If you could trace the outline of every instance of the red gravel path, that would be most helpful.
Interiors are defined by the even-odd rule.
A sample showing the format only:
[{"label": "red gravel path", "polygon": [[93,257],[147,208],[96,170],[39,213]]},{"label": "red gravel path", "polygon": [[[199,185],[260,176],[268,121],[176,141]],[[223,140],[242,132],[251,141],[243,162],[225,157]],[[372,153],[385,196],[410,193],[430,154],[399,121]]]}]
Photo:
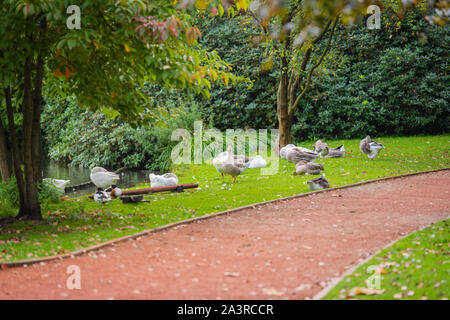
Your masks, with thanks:
[{"label": "red gravel path", "polygon": [[[180,226],[96,251],[80,257],[0,271],[0,299],[236,299],[301,299],[314,296],[331,280],[392,241],[406,234],[450,216],[450,170],[381,182],[284,201]],[[66,289],[67,268],[70,264],[80,266],[82,287],[79,291]]]}]

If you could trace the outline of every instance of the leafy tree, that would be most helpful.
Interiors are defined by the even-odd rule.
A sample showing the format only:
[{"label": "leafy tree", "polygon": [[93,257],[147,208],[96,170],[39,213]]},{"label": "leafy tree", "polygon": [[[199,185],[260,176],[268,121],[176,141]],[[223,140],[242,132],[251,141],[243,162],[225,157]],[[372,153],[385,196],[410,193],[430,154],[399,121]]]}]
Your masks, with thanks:
[{"label": "leafy tree", "polygon": [[[279,62],[279,82],[277,96],[277,111],[279,130],[278,145],[281,147],[291,142],[292,136],[291,130],[297,109],[320,71],[320,67],[333,47],[333,37],[339,21],[344,23],[353,22],[360,13],[365,14],[368,7],[372,1],[347,1],[291,0],[282,2],[282,5],[275,5],[276,1],[266,0],[268,1],[256,1],[249,11],[255,22],[266,35],[259,40],[271,48],[271,55],[273,59]],[[399,9],[404,8],[399,1],[395,1],[398,5]]]},{"label": "leafy tree", "polygon": [[[128,120],[138,122],[153,114],[147,97],[142,93],[144,82],[158,83],[167,87],[185,88],[207,95],[212,82],[235,83],[240,79],[229,73],[230,67],[215,54],[199,49],[197,45],[198,30],[190,26],[190,17],[187,11],[177,8],[177,1],[155,0],[132,1],[128,0],[117,1],[75,0],[52,1],[48,0],[5,0],[0,3],[0,84],[4,97],[4,106],[8,120],[8,132],[13,157],[14,171],[19,192],[20,208],[17,218],[42,219],[37,187],[42,179],[40,118],[43,101],[43,87],[49,95],[63,94],[76,95],[81,105],[96,110],[108,108],[110,114],[119,115]],[[23,118],[21,144],[18,138],[14,122],[15,113],[20,113]],[[197,7],[206,8],[204,1],[197,1]],[[77,10],[76,4],[81,12],[79,24],[76,17]],[[196,10],[194,6],[186,10]]]}]

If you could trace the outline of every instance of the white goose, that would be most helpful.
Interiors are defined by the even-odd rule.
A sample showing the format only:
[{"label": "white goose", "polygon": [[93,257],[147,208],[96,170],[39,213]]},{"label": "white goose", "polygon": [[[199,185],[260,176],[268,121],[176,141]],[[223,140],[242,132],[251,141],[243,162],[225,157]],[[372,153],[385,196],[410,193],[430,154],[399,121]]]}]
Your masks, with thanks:
[{"label": "white goose", "polygon": [[221,173],[223,179],[225,174],[231,175],[234,179],[233,183],[236,181],[236,177],[249,168],[251,162],[251,158],[243,155],[233,155],[233,149],[230,145],[225,152],[220,154],[220,155],[213,159],[213,164],[219,173]]},{"label": "white goose", "polygon": [[176,175],[172,173],[168,173],[161,175],[156,175],[152,173],[149,176],[151,184],[151,187],[161,187],[166,186],[177,185],[178,183],[178,179]]},{"label": "white goose", "polygon": [[63,193],[65,192],[65,186],[71,181],[69,180],[63,180],[59,179],[45,178],[43,180],[52,184],[60,191]]},{"label": "white goose", "polygon": [[117,173],[110,172],[105,169],[101,167],[94,167],[91,172],[90,177],[91,180],[97,187],[102,188],[106,188],[114,184],[115,184],[116,181],[120,179],[119,175],[115,174]]},{"label": "white goose", "polygon": [[248,169],[264,168],[267,166],[267,162],[262,156],[258,155],[259,156],[251,157],[250,158]]}]

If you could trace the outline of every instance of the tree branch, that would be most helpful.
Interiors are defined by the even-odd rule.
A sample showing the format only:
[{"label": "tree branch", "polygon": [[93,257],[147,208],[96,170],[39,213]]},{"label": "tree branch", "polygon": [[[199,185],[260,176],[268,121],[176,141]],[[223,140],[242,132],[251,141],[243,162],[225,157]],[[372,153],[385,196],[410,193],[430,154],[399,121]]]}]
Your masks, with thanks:
[{"label": "tree branch", "polygon": [[[310,87],[312,75],[316,68],[320,66],[322,63],[326,55],[329,51],[330,47],[338,21],[339,21],[339,17],[337,17],[334,21],[334,23],[328,40],[327,45],[318,62],[314,65],[313,66],[308,73],[308,78],[307,76],[306,84],[303,90],[296,99],[294,103],[289,107],[289,113],[290,115],[294,113],[297,108],[300,101],[303,97],[309,88]],[[323,35],[318,36],[323,38]]]}]

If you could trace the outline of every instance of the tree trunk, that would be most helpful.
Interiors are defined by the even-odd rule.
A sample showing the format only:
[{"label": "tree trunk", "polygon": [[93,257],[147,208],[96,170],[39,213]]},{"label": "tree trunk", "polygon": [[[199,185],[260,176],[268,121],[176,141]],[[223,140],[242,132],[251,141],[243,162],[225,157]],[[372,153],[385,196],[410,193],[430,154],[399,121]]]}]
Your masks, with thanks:
[{"label": "tree trunk", "polygon": [[7,113],[8,123],[8,128],[11,141],[11,149],[13,157],[13,167],[18,189],[19,197],[19,202],[20,208],[18,213],[17,218],[24,216],[22,209],[24,206],[25,200],[25,196],[23,174],[21,166],[21,156],[19,150],[19,144],[16,132],[14,121],[14,113],[11,96],[11,91],[9,87],[4,90],[5,94],[6,109]]},{"label": "tree trunk", "polygon": [[279,128],[278,145],[278,150],[291,142],[291,128],[292,120],[289,114],[288,84],[288,61],[283,57],[281,60],[281,66],[280,79],[279,86],[277,94],[277,112]]},{"label": "tree trunk", "polygon": [[32,151],[34,150],[33,143],[34,142],[33,135],[41,133],[34,132],[36,119],[35,114],[36,108],[34,104],[32,85],[32,60],[30,56],[28,56],[25,61],[24,76],[24,87],[23,110],[23,151],[24,177],[25,186],[24,190],[25,200],[24,205],[21,211],[26,218],[32,220],[38,220],[42,219],[39,198],[38,182],[36,179],[36,164],[34,160],[35,153]]},{"label": "tree trunk", "polygon": [[0,121],[0,176],[2,180],[2,181],[7,182],[11,176],[11,165],[9,155],[10,153],[8,149],[7,142],[7,138],[6,131],[1,120]]}]

